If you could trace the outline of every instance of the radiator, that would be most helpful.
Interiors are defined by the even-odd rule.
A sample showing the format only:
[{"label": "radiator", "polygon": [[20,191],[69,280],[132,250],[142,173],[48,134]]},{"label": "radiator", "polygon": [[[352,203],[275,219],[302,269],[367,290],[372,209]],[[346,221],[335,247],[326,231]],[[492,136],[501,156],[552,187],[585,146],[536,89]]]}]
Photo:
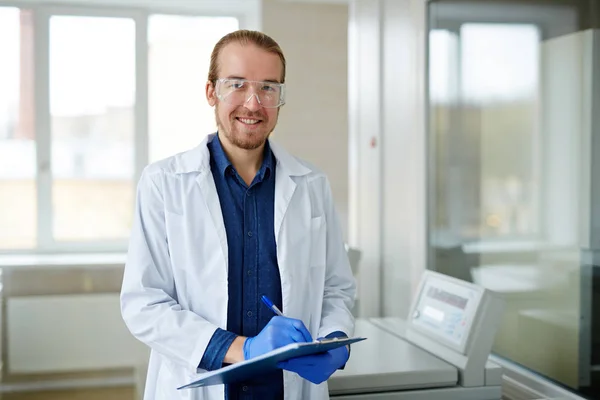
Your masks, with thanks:
[{"label": "radiator", "polygon": [[7,360],[9,373],[39,373],[85,371],[130,367],[134,367],[147,358],[147,348],[130,334],[121,318],[119,304],[119,294],[110,294],[91,294],[9,297],[6,306]]}]

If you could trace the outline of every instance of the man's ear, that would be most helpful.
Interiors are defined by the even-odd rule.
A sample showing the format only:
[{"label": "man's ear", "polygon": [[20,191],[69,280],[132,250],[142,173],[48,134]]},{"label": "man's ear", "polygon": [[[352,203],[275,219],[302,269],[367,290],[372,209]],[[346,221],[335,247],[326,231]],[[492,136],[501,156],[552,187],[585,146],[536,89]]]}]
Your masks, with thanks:
[{"label": "man's ear", "polygon": [[207,80],[206,87],[206,96],[208,103],[212,108],[216,105],[217,101],[216,93],[214,84],[212,82],[208,81]]}]

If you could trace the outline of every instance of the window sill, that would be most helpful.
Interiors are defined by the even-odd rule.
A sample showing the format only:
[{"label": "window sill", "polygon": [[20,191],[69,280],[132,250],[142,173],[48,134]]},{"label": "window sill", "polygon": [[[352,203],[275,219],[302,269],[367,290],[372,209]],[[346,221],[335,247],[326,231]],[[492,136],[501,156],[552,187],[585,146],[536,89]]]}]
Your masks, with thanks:
[{"label": "window sill", "polygon": [[114,253],[67,253],[45,254],[22,254],[0,255],[0,268],[4,269],[21,268],[32,268],[36,269],[53,268],[71,268],[94,267],[124,267],[126,259],[126,252],[116,252]]}]

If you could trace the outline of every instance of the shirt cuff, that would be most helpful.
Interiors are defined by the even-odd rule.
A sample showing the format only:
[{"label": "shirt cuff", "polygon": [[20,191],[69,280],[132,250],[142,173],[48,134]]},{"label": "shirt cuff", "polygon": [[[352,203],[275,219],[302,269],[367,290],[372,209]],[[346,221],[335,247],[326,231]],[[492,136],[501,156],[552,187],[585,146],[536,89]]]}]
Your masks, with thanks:
[{"label": "shirt cuff", "polygon": [[[327,339],[338,337],[342,337],[344,338],[349,337],[343,332],[339,331],[335,331],[326,336]],[[348,350],[348,357],[349,359],[351,348],[351,346],[349,345],[347,346]],[[345,366],[345,364],[340,367],[337,369],[343,370]]]},{"label": "shirt cuff", "polygon": [[218,328],[213,335],[210,340],[202,358],[199,364],[199,368],[204,370],[211,371],[221,368],[226,354],[234,340],[236,339],[237,335],[231,332]]}]

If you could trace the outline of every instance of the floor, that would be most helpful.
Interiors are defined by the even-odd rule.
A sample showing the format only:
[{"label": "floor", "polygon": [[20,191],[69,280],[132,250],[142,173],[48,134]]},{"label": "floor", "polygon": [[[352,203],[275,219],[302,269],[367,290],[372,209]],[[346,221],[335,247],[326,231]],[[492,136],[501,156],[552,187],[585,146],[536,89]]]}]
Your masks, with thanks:
[{"label": "floor", "polygon": [[0,400],[108,400],[135,400],[135,391],[134,387],[120,387],[118,388],[79,389],[75,390],[58,390],[38,392],[4,393],[0,393]]}]

